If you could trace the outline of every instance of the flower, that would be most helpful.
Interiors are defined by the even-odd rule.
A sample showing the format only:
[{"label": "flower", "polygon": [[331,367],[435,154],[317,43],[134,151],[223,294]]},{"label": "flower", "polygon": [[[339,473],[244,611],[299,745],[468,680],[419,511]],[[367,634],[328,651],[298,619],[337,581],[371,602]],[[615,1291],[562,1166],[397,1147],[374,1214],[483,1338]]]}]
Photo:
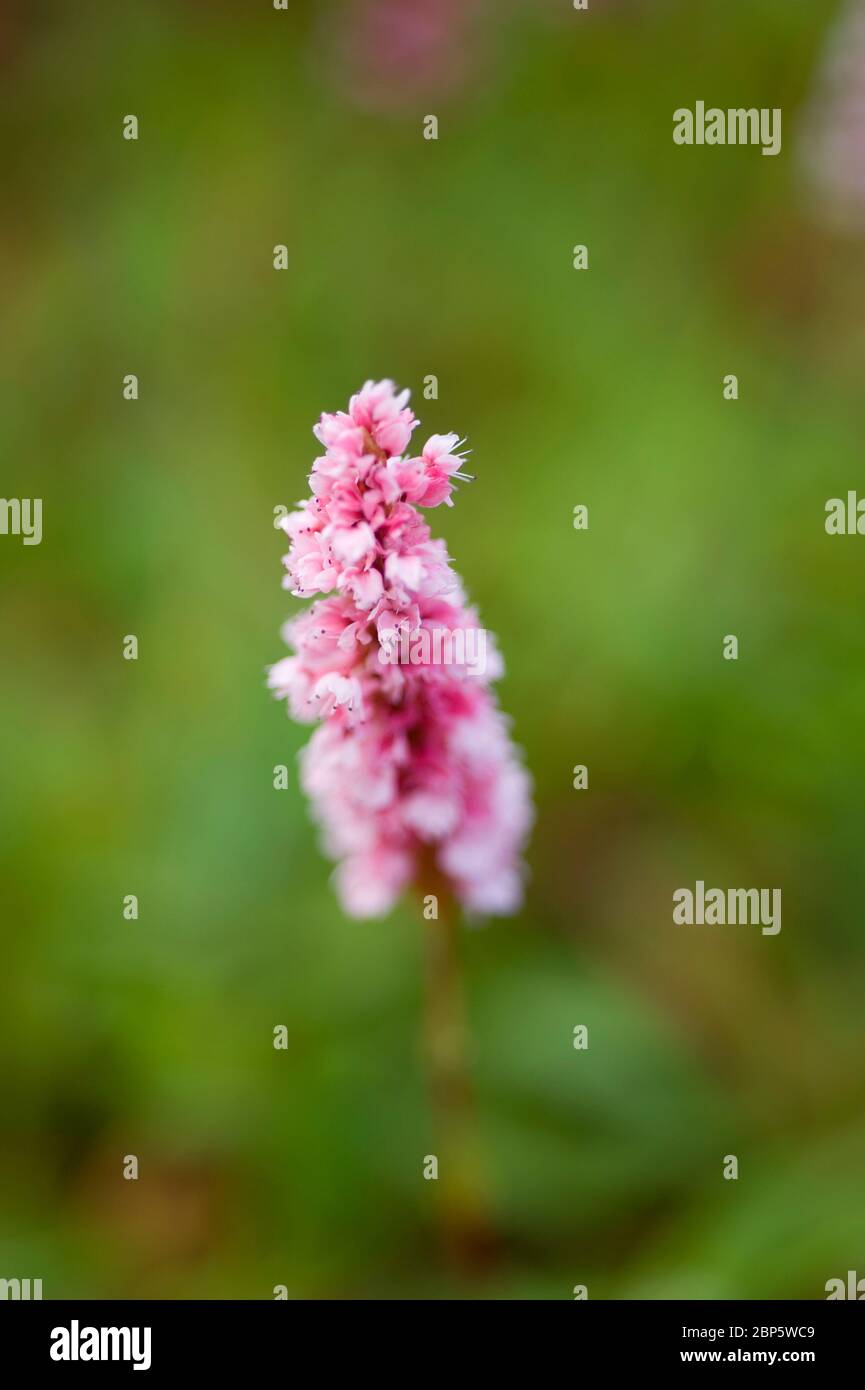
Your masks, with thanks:
[{"label": "flower", "polygon": [[819,62],[803,120],[800,153],[805,174],[816,197],[816,212],[829,224],[851,232],[861,232],[865,224],[865,3],[861,0],[849,0],[834,19],[826,46]]},{"label": "flower", "polygon": [[295,653],[269,668],[268,685],[296,719],[318,725],[301,756],[301,781],[324,833],[324,849],[338,862],[334,883],[345,910],[357,917],[383,916],[412,882],[422,889],[423,866],[431,861],[466,910],[497,915],[513,913],[522,900],[522,851],[532,820],[529,780],[489,684],[503,669],[496,649],[478,665],[464,655],[478,645],[464,641],[410,641],[414,635],[461,638],[480,632],[442,540],[433,538],[417,506],[451,505],[456,479],[468,480],[458,435],[432,435],[417,456],[406,456],[418,420],[391,381],[367,382],[342,413],[323,414],[313,433],[326,452],[312,464],[311,495],[280,523],[290,540],[284,582],[295,596],[320,595],[303,614],[285,624],[282,635]]},{"label": "flower", "polygon": [[416,105],[419,97],[442,97],[462,87],[475,68],[484,36],[482,0],[352,0],[335,26],[330,16],[329,32],[322,36],[322,49],[327,55],[327,71],[343,95],[368,108],[385,109]]}]

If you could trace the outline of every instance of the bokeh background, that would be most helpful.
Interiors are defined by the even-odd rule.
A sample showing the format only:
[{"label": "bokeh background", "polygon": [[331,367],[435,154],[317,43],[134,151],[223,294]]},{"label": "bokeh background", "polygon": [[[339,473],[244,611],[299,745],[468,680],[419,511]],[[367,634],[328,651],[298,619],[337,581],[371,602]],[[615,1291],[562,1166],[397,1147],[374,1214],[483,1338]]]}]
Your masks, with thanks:
[{"label": "bokeh background", "polygon": [[[592,0],[587,14],[563,0],[291,0],[286,13],[257,2],[4,3],[0,23],[0,108],[6,153],[0,238],[2,494],[45,499],[42,546],[0,537],[2,966],[0,973],[0,1277],[42,1277],[46,1297],[270,1298],[277,1283],[298,1298],[569,1298],[578,1282],[595,1298],[824,1298],[825,1280],[865,1266],[863,541],[824,534],[824,502],[865,484],[862,466],[863,252],[854,179],[813,178],[814,147],[863,154],[865,128],[851,127],[865,64],[826,59],[855,7],[770,0]],[[425,427],[468,434],[478,481],[432,517],[508,663],[500,694],[535,781],[537,814],[525,911],[462,935],[479,1117],[498,1252],[481,1276],[453,1269],[441,1253],[435,1184],[421,1180],[422,1156],[437,1150],[420,1045],[422,921],[411,902],[377,924],[344,919],[293,774],[306,736],[264,690],[264,667],[283,653],[277,629],[298,603],[283,592],[273,508],[304,496],[316,418],[380,375],[412,388]],[[672,890],[695,882],[783,888],[783,932],[673,927]],[[783,151],[673,146],[672,110],[695,102],[783,108]],[[138,663],[120,659],[125,633],[140,637]],[[720,659],[725,633],[740,637],[738,663]],[[140,400],[121,399],[125,373],[139,374]],[[138,143],[120,138],[125,113],[140,118]],[[722,378],[738,373],[741,399],[723,401]],[[277,763],[292,768],[290,791],[272,788]],[[572,789],[574,764],[589,765],[589,791]],[[142,1164],[137,1184],[121,1178],[126,1153]],[[574,244],[589,246],[589,270],[571,268]],[[589,531],[573,531],[575,504],[589,505]],[[272,269],[274,244],[289,246],[289,270]],[[721,1179],[728,1153],[739,1155],[739,1182]],[[140,920],[123,921],[127,893],[140,896]],[[421,138],[427,113],[441,122],[438,142]],[[589,1051],[571,1047],[578,1023],[589,1026]],[[432,372],[440,399],[421,398]]]}]

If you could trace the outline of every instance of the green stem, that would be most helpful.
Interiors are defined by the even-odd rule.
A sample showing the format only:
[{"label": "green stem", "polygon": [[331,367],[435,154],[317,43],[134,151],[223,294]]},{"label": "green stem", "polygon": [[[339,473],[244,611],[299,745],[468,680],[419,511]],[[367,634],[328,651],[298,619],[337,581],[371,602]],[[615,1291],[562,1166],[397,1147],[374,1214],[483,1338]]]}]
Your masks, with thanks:
[{"label": "green stem", "polygon": [[468,1068],[468,1042],[460,950],[460,925],[455,905],[447,893],[438,893],[439,919],[425,921],[426,991],[426,1050],[430,1095],[435,1121],[436,1143],[439,1148],[439,1191],[443,1241],[447,1255],[462,1273],[478,1273],[488,1265],[494,1252],[495,1241],[489,1219],[485,1185],[480,1161],[473,1091]]}]

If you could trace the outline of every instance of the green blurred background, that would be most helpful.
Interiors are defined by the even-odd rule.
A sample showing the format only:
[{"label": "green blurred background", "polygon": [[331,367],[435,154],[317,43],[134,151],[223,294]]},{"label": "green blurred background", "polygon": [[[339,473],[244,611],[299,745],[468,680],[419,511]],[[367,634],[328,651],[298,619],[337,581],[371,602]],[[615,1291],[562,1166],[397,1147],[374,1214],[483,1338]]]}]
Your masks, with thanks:
[{"label": "green blurred background", "polygon": [[[863,242],[831,231],[801,174],[796,145],[822,52],[840,7],[775,0],[592,0],[585,15],[566,0],[314,3],[28,3],[6,0],[0,25],[0,109],[6,149],[0,279],[4,309],[0,405],[3,495],[45,499],[41,547],[2,536],[2,879],[0,1277],[42,1277],[45,1297],[270,1298],[277,1283],[299,1298],[569,1298],[578,1282],[595,1298],[824,1297],[825,1280],[865,1266],[863,823],[865,656],[861,539],[826,537],[824,502],[862,484]],[[481,1134],[499,1250],[482,1279],[452,1269],[440,1252],[435,1184],[422,1181],[422,1156],[437,1151],[420,1050],[422,920],[409,901],[385,922],[358,924],[341,916],[295,776],[294,756],[308,736],[264,690],[264,667],[283,654],[278,625],[300,605],[283,591],[273,508],[304,496],[316,418],[380,375],[409,387],[426,428],[468,434],[478,481],[431,517],[507,660],[500,692],[536,784],[528,902],[520,918],[463,933]],[[671,893],[695,882],[783,887],[783,930],[674,928]],[[671,112],[694,102],[783,108],[784,150],[676,148]],[[721,660],[723,634],[739,635],[740,661]],[[124,634],[140,637],[138,663],[120,659]],[[572,789],[573,764],[589,765],[589,791]],[[137,144],[120,138],[127,112],[141,121]],[[721,1179],[725,1154],[739,1155],[739,1182]],[[589,271],[571,268],[573,244],[589,246]],[[126,1153],[139,1155],[139,1182],[122,1181]],[[722,400],[726,373],[739,374],[740,400]],[[122,897],[139,895],[140,920],[123,920]],[[140,400],[121,398],[127,372],[139,374]],[[572,529],[574,504],[590,507],[589,531]],[[277,763],[290,765],[290,791],[272,788]],[[289,270],[272,269],[274,244],[289,246]],[[439,115],[439,141],[421,138],[427,113]],[[571,1047],[576,1024],[589,1026],[589,1051]],[[275,1025],[287,1025],[289,1049],[273,1050]]]}]

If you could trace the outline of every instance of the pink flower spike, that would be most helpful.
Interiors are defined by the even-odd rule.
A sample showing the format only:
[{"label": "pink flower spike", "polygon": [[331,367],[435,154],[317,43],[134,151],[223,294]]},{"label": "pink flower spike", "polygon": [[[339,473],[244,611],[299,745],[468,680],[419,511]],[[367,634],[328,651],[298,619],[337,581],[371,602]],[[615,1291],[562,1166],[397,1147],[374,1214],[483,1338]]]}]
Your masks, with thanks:
[{"label": "pink flower spike", "polygon": [[268,685],[297,720],[319,724],[302,755],[302,782],[324,834],[325,849],[339,863],[334,884],[345,911],[358,918],[383,916],[412,882],[423,888],[421,874],[429,859],[467,911],[497,915],[511,914],[521,906],[524,872],[521,855],[533,820],[529,779],[490,687],[503,668],[497,649],[467,604],[443,542],[433,538],[417,507],[452,503],[453,478],[467,480],[463,442],[456,434],[431,435],[418,458],[402,457],[418,421],[392,382],[367,382],[343,412],[322,415],[314,433],[326,450],[309,475],[312,497],[280,523],[290,540],[285,584],[298,596],[327,594],[282,630],[294,653],[269,668]]}]

